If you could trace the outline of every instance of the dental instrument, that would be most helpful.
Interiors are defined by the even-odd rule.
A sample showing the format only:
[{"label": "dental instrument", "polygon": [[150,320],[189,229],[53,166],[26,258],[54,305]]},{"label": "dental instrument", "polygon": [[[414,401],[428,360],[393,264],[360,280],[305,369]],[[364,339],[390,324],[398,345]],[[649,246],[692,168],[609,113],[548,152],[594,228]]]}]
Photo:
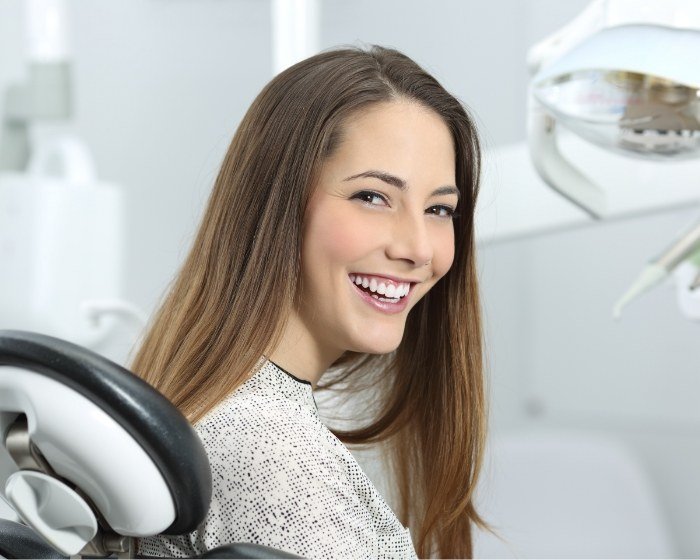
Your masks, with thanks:
[{"label": "dental instrument", "polygon": [[[685,233],[658,257],[650,262],[628,290],[615,305],[613,313],[615,319],[619,319],[623,307],[664,280],[683,261],[700,249],[700,223]],[[698,281],[699,275],[694,283]]]}]

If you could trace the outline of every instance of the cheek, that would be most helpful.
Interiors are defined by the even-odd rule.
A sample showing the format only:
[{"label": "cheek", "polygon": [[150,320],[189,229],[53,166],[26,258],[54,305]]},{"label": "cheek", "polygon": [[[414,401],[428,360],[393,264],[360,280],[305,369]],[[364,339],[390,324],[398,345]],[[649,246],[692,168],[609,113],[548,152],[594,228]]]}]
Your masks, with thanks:
[{"label": "cheek", "polygon": [[453,228],[449,228],[449,230],[441,232],[437,237],[434,247],[435,249],[433,260],[433,270],[436,278],[440,278],[446,274],[450,269],[454,261],[455,249],[454,232]]},{"label": "cheek", "polygon": [[303,251],[305,262],[319,266],[323,270],[325,265],[333,263],[342,264],[349,264],[367,255],[377,243],[377,236],[367,224],[360,222],[354,214],[346,209],[340,208],[340,205],[329,205],[325,208],[317,207],[307,216],[307,226],[304,233]]}]

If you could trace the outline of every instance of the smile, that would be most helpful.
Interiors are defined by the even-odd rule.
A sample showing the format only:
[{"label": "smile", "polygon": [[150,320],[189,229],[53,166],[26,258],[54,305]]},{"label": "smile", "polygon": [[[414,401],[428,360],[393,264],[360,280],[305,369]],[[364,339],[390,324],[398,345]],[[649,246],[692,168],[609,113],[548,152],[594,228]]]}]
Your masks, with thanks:
[{"label": "smile", "polygon": [[378,280],[374,277],[367,277],[358,275],[350,274],[350,280],[356,284],[380,296],[384,296],[389,299],[405,297],[408,293],[410,289],[410,283],[406,282],[394,282],[387,279],[382,279]]},{"label": "smile", "polygon": [[350,274],[349,278],[354,288],[354,291],[367,303],[377,310],[390,314],[402,312],[407,306],[408,295],[411,291],[412,284],[408,282],[398,282],[388,279],[356,274]]}]

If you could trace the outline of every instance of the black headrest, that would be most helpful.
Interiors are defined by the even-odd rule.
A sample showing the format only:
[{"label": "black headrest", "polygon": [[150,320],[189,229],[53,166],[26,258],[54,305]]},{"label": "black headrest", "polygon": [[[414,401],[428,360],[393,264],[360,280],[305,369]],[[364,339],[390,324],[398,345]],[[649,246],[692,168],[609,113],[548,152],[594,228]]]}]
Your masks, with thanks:
[{"label": "black headrest", "polygon": [[148,453],[168,484],[175,504],[176,518],[170,527],[165,530],[165,534],[182,534],[194,530],[204,518],[209,508],[212,492],[211,471],[202,442],[187,419],[162,395],[151,386],[128,370],[94,352],[70,342],[46,335],[26,331],[0,330],[0,364],[27,369],[45,375],[70,387],[92,401],[117,421]]}]

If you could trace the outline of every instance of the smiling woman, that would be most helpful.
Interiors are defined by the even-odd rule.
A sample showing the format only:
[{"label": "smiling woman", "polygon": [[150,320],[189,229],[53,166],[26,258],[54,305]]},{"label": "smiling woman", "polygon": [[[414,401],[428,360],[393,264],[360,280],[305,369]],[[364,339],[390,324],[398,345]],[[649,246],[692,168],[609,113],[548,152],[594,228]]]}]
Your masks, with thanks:
[{"label": "smiling woman", "polygon": [[[454,256],[454,226],[449,212],[457,205],[456,187],[434,187],[455,183],[455,152],[450,131],[438,114],[415,102],[399,99],[374,105],[344,122],[344,137],[334,153],[323,162],[306,210],[302,246],[301,305],[293,311],[280,346],[270,355],[274,361],[306,375],[315,384],[325,371],[347,351],[372,354],[385,354],[397,349],[402,339],[408,313],[450,269]],[[366,167],[388,169],[394,173],[370,171],[352,172]],[[357,288],[357,278],[367,283],[363,290]],[[408,292],[402,297],[394,298],[397,289]]]},{"label": "smiling woman", "polygon": [[[222,165],[190,253],[149,327],[131,367],[167,396],[189,417],[206,446],[214,474],[214,494],[207,518],[196,532],[184,537],[159,536],[139,541],[141,554],[191,556],[227,542],[255,542],[309,557],[471,557],[473,524],[489,529],[473,507],[473,494],[483,458],[487,414],[482,364],[482,339],[474,241],[474,211],[479,182],[480,154],[476,130],[463,105],[412,60],[395,50],[373,46],[367,51],[354,47],[324,51],[281,72],[258,95],[237,130]],[[371,423],[349,431],[329,429],[321,422],[313,394],[342,385],[358,387],[368,378],[377,406]],[[397,517],[344,445],[385,443],[399,494]]]}]

